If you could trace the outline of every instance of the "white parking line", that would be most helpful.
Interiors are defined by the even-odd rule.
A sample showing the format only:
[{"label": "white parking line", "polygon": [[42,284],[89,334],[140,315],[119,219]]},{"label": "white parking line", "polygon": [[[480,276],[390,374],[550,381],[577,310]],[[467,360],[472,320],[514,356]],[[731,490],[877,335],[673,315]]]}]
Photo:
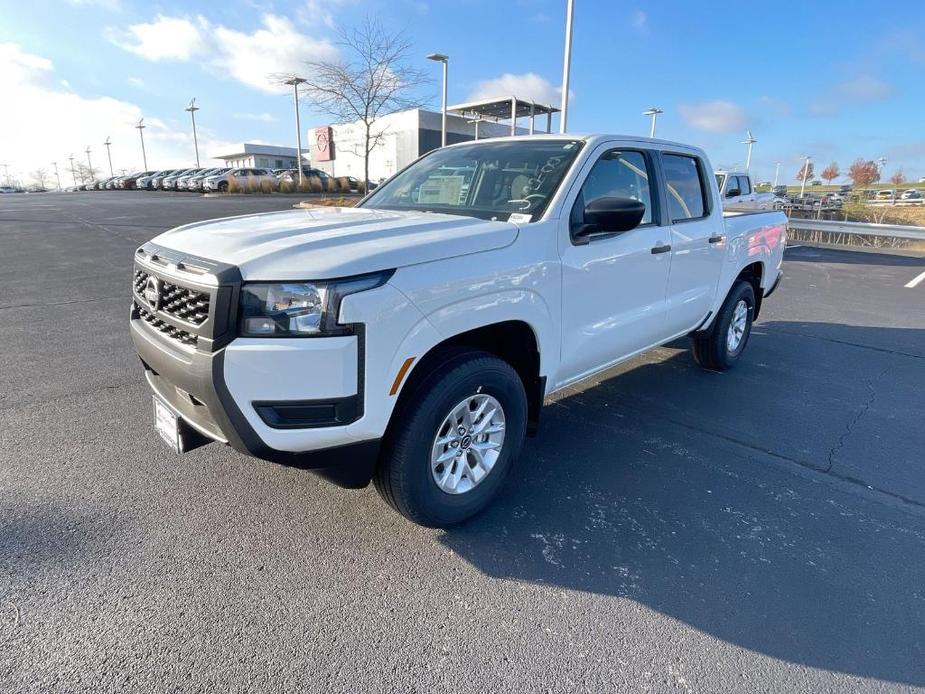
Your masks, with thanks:
[{"label": "white parking line", "polygon": [[923,272],[917,276],[912,280],[905,285],[904,284],[905,288],[914,288],[925,279],[925,272]]}]

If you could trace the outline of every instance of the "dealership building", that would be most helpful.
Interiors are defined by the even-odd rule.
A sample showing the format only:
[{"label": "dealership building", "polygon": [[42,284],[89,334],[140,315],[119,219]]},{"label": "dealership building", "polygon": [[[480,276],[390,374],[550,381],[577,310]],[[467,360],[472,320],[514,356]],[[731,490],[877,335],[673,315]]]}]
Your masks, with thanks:
[{"label": "dealership building", "polygon": [[[518,134],[523,135],[551,131],[552,115],[558,108],[509,97],[502,97],[448,107],[447,120],[447,144]],[[374,122],[371,131],[376,141],[369,158],[369,176],[371,181],[378,181],[389,177],[422,155],[441,146],[442,113],[421,109],[412,109],[383,116]],[[362,180],[364,172],[364,127],[362,122],[316,127],[308,133],[312,166],[334,176],[352,176]],[[523,127],[524,119],[528,119],[528,127]]]},{"label": "dealership building", "polygon": [[213,155],[212,158],[222,160],[226,167],[242,168],[297,169],[297,155],[296,148],[252,143],[243,143],[228,154]]}]

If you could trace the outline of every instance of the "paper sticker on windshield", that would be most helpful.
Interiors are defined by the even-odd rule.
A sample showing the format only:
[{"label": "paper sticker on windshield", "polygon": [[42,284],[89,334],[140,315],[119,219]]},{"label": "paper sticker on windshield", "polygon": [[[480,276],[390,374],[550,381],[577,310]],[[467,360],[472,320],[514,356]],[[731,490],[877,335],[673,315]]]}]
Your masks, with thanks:
[{"label": "paper sticker on windshield", "polygon": [[515,212],[510,215],[508,219],[509,222],[517,224],[524,224],[532,222],[532,214],[518,213]]},{"label": "paper sticker on windshield", "polygon": [[463,176],[431,176],[419,187],[418,204],[432,204],[459,205],[464,180]]}]

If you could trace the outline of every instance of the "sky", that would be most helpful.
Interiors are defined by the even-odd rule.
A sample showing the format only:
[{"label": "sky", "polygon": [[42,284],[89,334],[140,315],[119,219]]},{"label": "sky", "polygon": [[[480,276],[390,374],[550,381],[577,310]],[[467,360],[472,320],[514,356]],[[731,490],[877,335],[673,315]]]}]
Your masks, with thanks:
[{"label": "sky", "polygon": [[[31,172],[57,164],[66,186],[69,155],[85,161],[88,146],[92,163],[108,172],[104,140],[110,136],[113,168],[142,169],[139,133],[133,126],[143,116],[149,168],[195,165],[187,104],[194,95],[201,110],[196,115],[203,163],[245,141],[295,146],[292,96],[267,79],[274,72],[304,72],[304,60],[338,59],[337,31],[373,16],[392,32],[403,31],[414,46],[409,58],[421,69],[433,72],[433,83],[415,86],[415,96],[439,110],[439,65],[423,58],[433,51],[449,54],[449,103],[513,93],[520,97],[559,104],[566,0],[227,0],[203,2],[160,0],[49,0],[43,3],[0,0],[0,161],[12,175],[28,183]],[[884,179],[901,169],[910,181],[925,176],[925,16],[921,0],[753,3],[668,1],[576,0],[568,132],[648,135],[649,119],[640,113],[652,105],[660,108],[657,137],[703,146],[715,167],[745,166],[747,129],[755,136],[752,172],[758,180],[772,180],[781,161],[780,183],[795,182],[801,155],[812,155],[817,173],[834,160],[844,173],[855,158],[885,158]],[[303,101],[302,122],[305,131],[332,121]]]}]

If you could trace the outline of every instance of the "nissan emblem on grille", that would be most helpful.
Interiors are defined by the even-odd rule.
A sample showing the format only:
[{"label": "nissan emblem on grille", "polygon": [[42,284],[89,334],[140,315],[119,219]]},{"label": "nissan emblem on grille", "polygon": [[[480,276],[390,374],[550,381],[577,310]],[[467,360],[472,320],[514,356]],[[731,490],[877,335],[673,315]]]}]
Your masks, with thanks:
[{"label": "nissan emblem on grille", "polygon": [[154,276],[149,276],[146,282],[143,292],[144,297],[153,310],[159,310],[160,290],[159,281]]}]

